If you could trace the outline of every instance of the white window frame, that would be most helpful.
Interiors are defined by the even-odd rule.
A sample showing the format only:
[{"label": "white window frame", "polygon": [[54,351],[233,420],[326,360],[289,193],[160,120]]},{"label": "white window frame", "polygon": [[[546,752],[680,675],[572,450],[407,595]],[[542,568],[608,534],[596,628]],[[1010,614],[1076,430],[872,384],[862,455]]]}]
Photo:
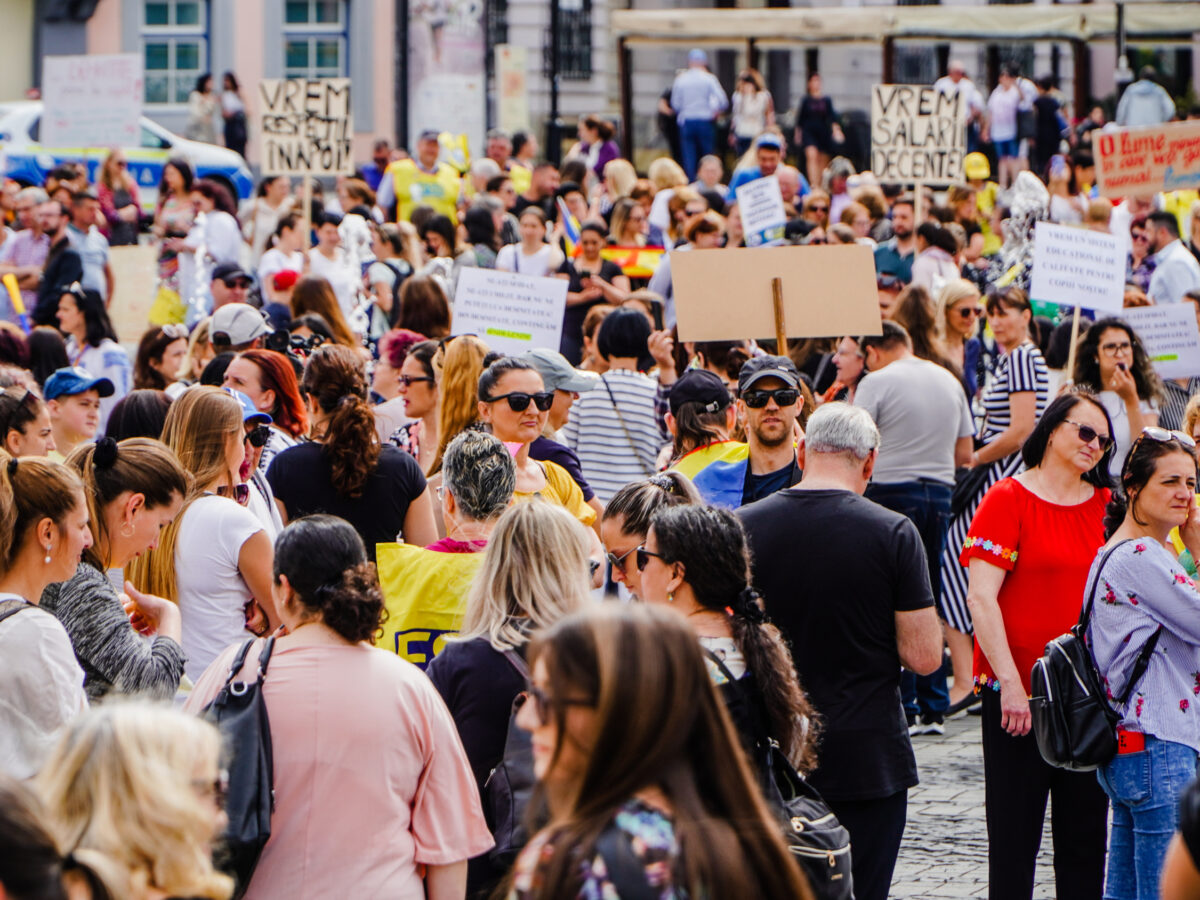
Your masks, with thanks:
[{"label": "white window frame", "polygon": [[[349,73],[348,50],[349,5],[347,0],[337,0],[338,21],[334,23],[290,23],[286,21],[286,5],[289,0],[284,0],[283,69],[285,77],[347,77]],[[338,70],[319,72],[316,63],[316,43],[335,40],[338,48]],[[289,68],[287,58],[288,44],[307,41],[309,52],[309,64],[304,70]],[[318,0],[306,0],[312,14]]]},{"label": "white window frame", "polygon": [[[143,65],[145,61],[147,44],[168,44],[168,69],[144,70],[143,77],[147,85],[150,77],[157,77],[165,73],[168,77],[169,91],[180,71],[173,65],[179,43],[196,43],[198,50],[198,66],[192,79],[210,70],[209,57],[209,26],[210,20],[208,0],[195,0],[199,10],[198,24],[181,26],[176,24],[158,25],[145,24],[147,2],[166,3],[170,9],[168,18],[174,18],[177,4],[181,0],[140,0],[139,33]],[[143,97],[143,101],[147,107],[160,111],[186,109],[187,102],[168,99],[166,103],[151,102]]]}]

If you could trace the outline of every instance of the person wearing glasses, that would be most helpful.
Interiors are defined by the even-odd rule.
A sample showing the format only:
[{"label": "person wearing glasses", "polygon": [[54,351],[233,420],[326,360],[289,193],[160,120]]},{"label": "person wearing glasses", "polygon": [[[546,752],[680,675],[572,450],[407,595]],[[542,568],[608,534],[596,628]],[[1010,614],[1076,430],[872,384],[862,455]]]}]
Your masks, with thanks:
[{"label": "person wearing glasses", "polygon": [[979,388],[979,361],[982,354],[982,343],[977,335],[980,320],[984,314],[979,288],[967,279],[955,279],[946,283],[935,295],[934,321],[937,336],[947,357],[960,370],[963,387],[969,400],[974,400]]},{"label": "person wearing glasses", "polygon": [[[1200,507],[1193,501],[1197,483],[1196,444],[1191,435],[1148,426],[1135,441],[1122,470],[1120,487],[1107,511],[1110,536],[1091,573],[1098,585],[1087,631],[1088,644],[1118,719],[1119,753],[1096,773],[1113,806],[1113,818],[1108,847],[1107,897],[1158,898],[1159,880],[1184,790],[1195,777],[1200,746],[1196,670],[1200,652],[1200,594],[1167,540],[1174,528],[1194,558],[1200,551]],[[1154,648],[1139,679],[1135,664],[1146,645]]]},{"label": "person wearing glasses", "polygon": [[1031,731],[1029,672],[1050,641],[1066,632],[1078,621],[1089,569],[1105,538],[1104,513],[1110,496],[1108,460],[1112,452],[1112,425],[1104,405],[1089,391],[1066,392],[1051,403],[1022,447],[1020,457],[1026,469],[995,484],[982,499],[962,543],[949,542],[948,548],[969,571],[968,602],[975,630],[974,687],[982,698],[982,738],[989,849],[989,883],[991,897],[1030,898],[1048,798],[1052,798],[1054,859],[1059,896],[1101,897],[1105,863],[1107,800],[1092,773],[1053,768],[1042,759]]},{"label": "person wearing glasses", "polygon": [[697,489],[688,478],[679,472],[671,470],[654,475],[649,479],[628,484],[615,493],[604,510],[600,533],[609,567],[609,576],[613,584],[623,584],[632,598],[641,599],[640,571],[636,567],[636,550],[645,542],[653,515],[660,509],[685,504],[700,504],[704,501]]},{"label": "person wearing glasses", "polygon": [[1110,458],[1109,474],[1114,481],[1119,480],[1126,457],[1134,441],[1146,427],[1158,425],[1159,406],[1163,398],[1162,384],[1139,337],[1129,325],[1119,318],[1107,317],[1097,321],[1088,328],[1078,345],[1072,377],[1075,385],[1090,390],[1098,396],[1112,421],[1115,449]]},{"label": "person wearing glasses", "polygon": [[[480,567],[467,597],[465,617],[458,635],[449,638],[426,672],[451,712],[480,792],[485,793],[489,774],[503,758],[513,702],[527,686],[524,658],[530,635],[557,622],[564,616],[592,605],[588,561],[589,541],[584,529],[566,511],[548,504],[526,503],[509,507],[492,528]],[[487,896],[505,873],[484,855],[469,864],[468,897]]]},{"label": "person wearing glasses", "polygon": [[[262,688],[274,750],[274,805],[270,836],[247,887],[246,899],[332,897],[351,891],[356,896],[413,900],[462,898],[467,860],[493,846],[481,811],[478,791],[451,716],[430,681],[413,665],[372,642],[383,620],[384,600],[361,538],[351,525],[333,516],[315,515],[292,522],[275,542],[272,591],[287,633],[276,640]],[[213,662],[194,689],[184,709],[198,714],[222,689],[239,646],[231,647]],[[248,651],[249,678],[263,646],[257,641]]]},{"label": "person wearing glasses", "polygon": [[242,487],[247,488],[245,506],[252,511],[262,524],[272,542],[284,528],[283,521],[270,484],[266,479],[266,467],[262,465],[262,459],[274,433],[272,416],[259,410],[248,395],[225,385],[223,390],[234,396],[242,407],[243,415],[245,458],[237,474],[241,482],[235,489],[239,498]]},{"label": "person wearing glasses", "polygon": [[129,172],[127,159],[121,149],[113,149],[109,153],[101,167],[97,180],[97,194],[105,224],[100,228],[111,246],[137,244],[141,215],[137,181]]},{"label": "person wearing glasses", "polygon": [[9,387],[0,392],[0,448],[14,458],[29,456],[46,456],[55,449],[53,430],[49,411],[44,401],[30,389],[19,387]]},{"label": "person wearing glasses", "polygon": [[517,445],[514,455],[517,471],[514,497],[520,502],[537,497],[563,507],[584,525],[591,528],[597,519],[596,511],[584,501],[582,491],[568,472],[556,463],[546,460],[535,460],[530,457],[530,445],[541,436],[554,400],[554,392],[546,390],[542,377],[532,363],[516,357],[504,357],[492,363],[480,376],[478,384],[478,409],[480,418],[498,439],[509,445]]}]

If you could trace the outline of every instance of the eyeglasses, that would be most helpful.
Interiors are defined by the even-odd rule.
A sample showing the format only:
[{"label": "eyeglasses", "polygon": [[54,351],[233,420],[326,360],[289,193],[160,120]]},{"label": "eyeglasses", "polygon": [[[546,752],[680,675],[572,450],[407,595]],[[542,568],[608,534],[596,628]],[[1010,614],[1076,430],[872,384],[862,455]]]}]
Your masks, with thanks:
[{"label": "eyeglasses", "polygon": [[399,375],[398,380],[406,389],[416,383],[434,383],[434,379],[427,376],[421,376]]},{"label": "eyeglasses", "polygon": [[1131,353],[1132,349],[1131,342],[1127,341],[1116,343],[1107,343],[1100,346],[1100,350],[1106,355],[1111,356],[1115,356],[1119,354],[1125,355]]},{"label": "eyeglasses", "polygon": [[829,213],[831,207],[827,206],[820,206],[814,205],[808,208],[810,212],[819,213]]},{"label": "eyeglasses", "polygon": [[250,489],[248,484],[244,483],[240,483],[231,488],[225,485],[218,487],[216,494],[225,497],[232,497],[240,506],[246,506],[248,502]]},{"label": "eyeglasses", "polygon": [[1109,435],[1101,434],[1091,427],[1071,420],[1062,420],[1066,423],[1076,427],[1080,440],[1085,444],[1089,444],[1096,440],[1102,452],[1106,450],[1113,442],[1113,438]]},{"label": "eyeglasses", "polygon": [[891,274],[882,274],[877,277],[877,289],[886,290],[903,288],[903,284],[900,278]]},{"label": "eyeglasses", "polygon": [[264,424],[259,424],[246,433],[245,440],[249,442],[253,448],[263,448],[269,440],[270,436],[270,428]]},{"label": "eyeglasses", "polygon": [[794,405],[800,397],[800,391],[793,388],[782,388],[773,390],[749,390],[742,392],[741,397],[748,407],[756,409],[765,407],[769,401],[773,398],[780,408]]},{"label": "eyeglasses", "polygon": [[510,408],[513,412],[521,412],[527,409],[532,401],[538,411],[547,411],[551,408],[554,398],[554,391],[545,391],[532,394],[521,392],[514,392],[489,398],[485,398],[484,402],[493,403],[506,399]]},{"label": "eyeglasses", "polygon": [[977,306],[975,307],[966,307],[956,310],[959,317],[965,320],[967,319],[981,317],[984,313],[984,308]]},{"label": "eyeglasses", "polygon": [[648,564],[651,557],[657,558],[663,561],[664,557],[660,554],[646,550],[643,546],[636,548],[636,565],[639,572],[643,571]]},{"label": "eyeglasses", "polygon": [[827,239],[822,237],[818,237],[816,238],[812,238],[807,241],[807,245],[824,245],[828,243]]},{"label": "eyeglasses", "polygon": [[623,576],[625,573],[625,567],[627,558],[638,549],[635,547],[618,556],[610,552],[606,552],[606,559],[614,570],[620,572]]},{"label": "eyeglasses", "polygon": [[213,781],[202,779],[192,780],[191,785],[199,796],[211,797],[216,805],[221,808],[225,807],[229,786],[229,773],[225,770],[221,770]]},{"label": "eyeglasses", "polygon": [[185,325],[172,323],[161,326],[161,330],[164,335],[174,340],[189,337],[189,333]]},{"label": "eyeglasses", "polygon": [[523,694],[524,699],[533,703],[533,711],[540,725],[546,725],[549,721],[548,708],[553,705],[590,707],[595,705],[593,700],[581,698],[551,698],[543,690],[529,681]]},{"label": "eyeglasses", "polygon": [[251,283],[248,279],[236,278],[231,280],[222,280],[228,289],[249,289]]},{"label": "eyeglasses", "polygon": [[1137,241],[1149,241],[1148,235],[1144,233],[1138,232],[1140,233],[1132,233],[1131,236],[1132,240]]}]

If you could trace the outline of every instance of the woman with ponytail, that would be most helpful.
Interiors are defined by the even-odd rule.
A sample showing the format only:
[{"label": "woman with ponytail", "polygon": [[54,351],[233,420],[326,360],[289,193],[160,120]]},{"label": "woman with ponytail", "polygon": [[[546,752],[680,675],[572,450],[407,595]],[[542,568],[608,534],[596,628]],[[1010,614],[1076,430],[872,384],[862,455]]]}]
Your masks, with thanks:
[{"label": "woman with ponytail", "polygon": [[[108,437],[76,448],[66,462],[83,480],[94,542],[69,580],[48,586],[42,597],[42,607],[54,613],[67,631],[85,675],[84,685],[90,700],[97,701],[109,693],[142,694],[164,701],[173,698],[184,670],[185,657],[182,648],[182,622],[179,608],[168,600],[138,591],[130,583],[124,586],[125,597],[118,593],[105,572],[123,568],[128,562],[157,545],[161,531],[175,519],[189,491],[190,477],[172,453],[158,441],[137,437],[119,443]],[[131,615],[144,635],[152,636],[151,642],[140,639],[131,625]]]},{"label": "woman with ponytail", "polygon": [[687,618],[705,651],[710,674],[715,684],[724,686],[732,675],[744,690],[721,689],[734,722],[748,750],[772,737],[802,774],[815,768],[816,713],[809,704],[798,681],[789,650],[778,629],[767,621],[758,597],[750,585],[750,561],[746,537],[739,520],[730,510],[704,505],[674,505],[661,508],[652,516],[646,540],[635,552],[643,601],[669,605]]},{"label": "woman with ponytail", "polygon": [[[273,786],[275,801],[270,836],[247,888],[246,900],[329,898],[341,895],[417,900],[463,898],[467,859],[487,851],[493,843],[483,818],[477,788],[452,719],[429,679],[416,667],[389,650],[371,646],[386,613],[375,570],[354,527],[332,516],[314,515],[291,523],[276,540],[273,595],[287,634],[277,638],[262,689],[275,749]],[[217,659],[196,685],[185,708],[198,714],[224,686],[237,646]],[[262,648],[255,645],[246,656],[252,673]]]},{"label": "woman with ponytail", "polygon": [[376,544],[399,540],[421,547],[438,541],[433,503],[423,474],[413,458],[389,443],[381,444],[376,433],[373,410],[368,399],[368,383],[360,356],[349,348],[334,344],[318,348],[307,362],[300,386],[309,416],[311,441],[285,450],[273,459],[266,474],[285,522],[316,513],[327,513],[349,521],[365,542],[369,558],[374,561]]}]

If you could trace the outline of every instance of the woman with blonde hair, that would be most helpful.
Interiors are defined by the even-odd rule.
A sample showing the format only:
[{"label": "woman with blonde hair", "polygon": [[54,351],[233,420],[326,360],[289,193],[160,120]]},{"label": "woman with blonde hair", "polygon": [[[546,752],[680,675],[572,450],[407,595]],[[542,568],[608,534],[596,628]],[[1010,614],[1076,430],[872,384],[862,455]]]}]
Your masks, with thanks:
[{"label": "woman with blonde hair", "polygon": [[293,318],[299,318],[306,314],[319,314],[328,323],[335,340],[338,344],[356,349],[362,346],[362,342],[357,338],[347,322],[330,282],[321,276],[305,276],[299,280],[293,291],[291,302]]},{"label": "woman with blonde hair", "polygon": [[211,315],[201,320],[193,329],[189,337],[187,349],[176,376],[176,380],[165,389],[168,396],[175,400],[190,385],[198,382],[205,367],[216,355],[210,340]]},{"label": "woman with blonde hair", "polygon": [[433,359],[433,365],[439,394],[438,417],[438,438],[436,455],[426,474],[431,477],[440,473],[445,449],[453,438],[470,427],[477,427],[480,420],[477,401],[478,379],[484,369],[483,361],[490,351],[483,341],[471,334],[449,338],[443,341]]},{"label": "woman with blonde hair", "polygon": [[648,168],[647,172],[649,179],[656,189],[648,216],[649,223],[667,234],[669,228],[673,228],[673,216],[668,207],[680,189],[688,186],[688,179],[683,169],[674,160],[667,157],[662,157],[653,161]]},{"label": "woman with blonde hair", "polygon": [[983,313],[979,288],[969,280],[959,278],[948,282],[937,292],[934,302],[934,326],[946,356],[958,369],[958,373],[969,399],[973,400],[979,389],[978,366],[982,351],[982,343],[977,335],[980,319]]},{"label": "woman with blonde hair", "polygon": [[227,785],[221,770],[221,735],[212,725],[170,708],[141,702],[104,705],[73,720],[34,784],[49,813],[50,829],[62,847],[101,854],[110,865],[103,866],[105,881],[118,889],[117,897],[132,900],[156,900],[179,897],[227,900],[234,890],[231,878],[213,869],[213,844],[226,822],[220,803]]},{"label": "woman with blonde hair", "polygon": [[[503,757],[513,701],[527,687],[524,651],[531,634],[590,604],[589,543],[583,527],[566,511],[545,502],[517,504],[504,513],[491,533],[482,567],[473,582],[461,631],[430,664],[427,673],[451,711],[481,793],[490,773]],[[480,896],[490,891],[505,873],[485,856],[470,861],[467,896]]]},{"label": "woman with blonde hair", "polygon": [[603,190],[609,201],[610,205],[622,197],[628,197],[637,181],[637,174],[632,164],[624,159],[615,159],[608,162],[603,168]]},{"label": "woman with blonde hair", "polygon": [[110,151],[101,167],[97,181],[97,193],[106,225],[101,229],[111,246],[129,245],[137,243],[141,213],[136,179],[130,175],[126,158],[122,150],[115,148]]},{"label": "woman with blonde hair", "polygon": [[634,199],[624,197],[617,200],[612,207],[608,237],[609,243],[624,247],[634,247],[645,246],[648,241],[649,229],[645,211]]},{"label": "woman with blonde hair", "polygon": [[182,615],[182,647],[187,657],[186,674],[194,681],[223,649],[246,636],[248,622],[259,632],[276,624],[270,589],[272,554],[270,538],[256,515],[242,505],[249,497],[249,486],[242,484],[239,473],[245,458],[244,410],[240,402],[229,392],[212,386],[195,386],[171,404],[161,438],[194,480],[176,519],[162,531],[158,546],[130,562],[125,573],[129,582],[141,592],[176,602]]}]

